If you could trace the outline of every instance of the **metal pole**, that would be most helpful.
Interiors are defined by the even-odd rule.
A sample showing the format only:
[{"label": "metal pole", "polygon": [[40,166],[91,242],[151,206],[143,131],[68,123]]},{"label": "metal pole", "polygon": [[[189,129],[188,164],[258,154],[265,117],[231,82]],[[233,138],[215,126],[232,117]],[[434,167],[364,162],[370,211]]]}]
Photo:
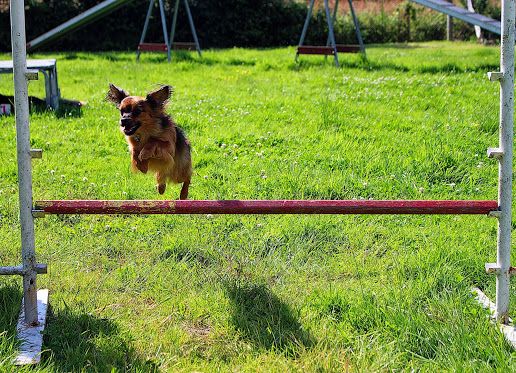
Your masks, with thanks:
[{"label": "metal pole", "polygon": [[194,24],[193,19],[188,2],[188,0],[184,0],[186,10],[191,30],[193,36],[197,51],[200,57],[201,57],[201,51],[200,46],[196,32],[196,30]]},{"label": "metal pole", "polygon": [[[302,46],[303,45],[306,34],[308,27],[312,14],[315,0],[311,0],[309,6],[307,16],[303,27],[298,46]],[[297,55],[296,58],[297,60]]]},{"label": "metal pole", "polygon": [[159,0],[159,4],[160,12],[162,23],[162,27],[164,39],[164,41],[167,46],[167,57],[169,63],[171,60],[171,46],[169,43],[167,29],[166,22],[166,18],[164,9],[164,5],[162,0]]},{"label": "metal pole", "polygon": [[175,32],[177,23],[177,19],[179,6],[179,0],[176,0],[174,8],[174,12],[172,22],[170,34],[170,40],[169,38],[170,44],[170,49],[172,49],[174,40],[175,38]]},{"label": "metal pole", "polygon": [[[148,9],[145,21],[144,26],[140,40],[139,44],[141,44],[144,42],[148,27],[150,19],[152,12],[152,10],[154,3],[155,0],[150,0]],[[137,62],[139,59],[140,55],[140,51],[138,48],[137,55]]]},{"label": "metal pole", "polygon": [[453,17],[452,17],[449,15],[447,15],[446,32],[447,30],[447,41],[452,41],[453,39]]},{"label": "metal pole", "polygon": [[512,175],[514,108],[514,55],[515,33],[515,0],[502,0],[501,58],[500,63],[502,76],[500,90],[500,118],[499,133],[500,149],[502,153],[499,165],[499,199],[500,213],[498,223],[498,234],[497,263],[499,268],[496,284],[496,312],[498,320],[504,323],[508,322],[509,293],[510,287],[509,274],[511,250],[511,218],[512,196]]},{"label": "metal pole", "polygon": [[357,39],[362,53],[365,54],[365,48],[361,34],[358,19],[355,13],[353,5],[352,0],[348,0],[352,17],[354,22],[356,37]]},{"label": "metal pole", "polygon": [[23,271],[24,309],[25,323],[34,327],[38,323],[36,272],[35,242],[34,235],[34,222],[32,214],[32,178],[30,144],[28,85],[26,63],[26,46],[24,0],[10,0],[10,6],[12,50],[13,56],[13,67],[15,91],[15,111],[19,193],[19,199]]},{"label": "metal pole", "polygon": [[325,11],[328,25],[328,29],[331,47],[333,47],[334,51],[334,58],[336,67],[339,67],[338,54],[336,44],[333,27],[332,20],[329,7],[328,0],[324,0]]},{"label": "metal pole", "polygon": [[[334,24],[335,26],[336,19],[338,8],[338,6],[339,0],[336,0],[335,3],[332,19],[333,26]],[[329,46],[330,44],[330,38],[328,34],[328,36],[326,46]],[[325,58],[327,57],[326,55]]]}]

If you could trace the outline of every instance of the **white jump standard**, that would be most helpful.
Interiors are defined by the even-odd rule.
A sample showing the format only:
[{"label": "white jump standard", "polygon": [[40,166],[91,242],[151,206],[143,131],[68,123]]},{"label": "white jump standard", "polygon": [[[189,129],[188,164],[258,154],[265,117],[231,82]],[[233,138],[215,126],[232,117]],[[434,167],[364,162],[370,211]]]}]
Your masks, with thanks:
[{"label": "white jump standard", "polygon": [[34,364],[40,361],[42,338],[42,333],[45,323],[48,295],[48,290],[37,291],[37,273],[46,273],[46,265],[38,265],[35,252],[34,225],[34,219],[32,213],[32,155],[39,153],[30,149],[29,111],[28,92],[28,80],[35,75],[27,70],[24,1],[16,0],[10,0],[10,7],[12,49],[15,92],[16,137],[18,170],[20,221],[21,229],[21,237],[22,265],[13,267],[0,267],[0,274],[17,274],[23,276],[23,305],[17,327],[18,339],[21,339],[20,352],[14,363],[18,364]]}]

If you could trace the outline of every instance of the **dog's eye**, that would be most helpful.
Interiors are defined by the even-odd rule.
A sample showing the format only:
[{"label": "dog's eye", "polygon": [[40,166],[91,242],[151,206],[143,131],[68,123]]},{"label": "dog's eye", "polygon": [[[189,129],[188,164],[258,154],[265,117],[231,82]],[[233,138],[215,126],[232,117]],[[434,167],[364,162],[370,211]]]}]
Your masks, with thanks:
[{"label": "dog's eye", "polygon": [[136,107],[133,111],[133,115],[137,116],[137,115],[141,114],[142,110],[138,107]]}]

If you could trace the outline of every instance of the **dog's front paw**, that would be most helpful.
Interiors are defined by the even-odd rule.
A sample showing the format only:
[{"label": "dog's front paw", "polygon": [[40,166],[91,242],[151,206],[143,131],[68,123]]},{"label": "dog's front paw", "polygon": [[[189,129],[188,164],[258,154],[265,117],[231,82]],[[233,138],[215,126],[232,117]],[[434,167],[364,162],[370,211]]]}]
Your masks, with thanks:
[{"label": "dog's front paw", "polygon": [[138,169],[140,171],[145,174],[148,172],[148,166],[149,162],[146,160],[141,160],[143,161],[138,161],[136,162],[136,166]]}]

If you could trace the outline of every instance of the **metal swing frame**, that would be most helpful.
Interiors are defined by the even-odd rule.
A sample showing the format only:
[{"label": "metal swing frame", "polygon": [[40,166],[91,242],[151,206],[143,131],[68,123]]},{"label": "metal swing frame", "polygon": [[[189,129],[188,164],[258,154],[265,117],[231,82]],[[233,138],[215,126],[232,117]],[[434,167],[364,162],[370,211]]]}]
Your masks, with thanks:
[{"label": "metal swing frame", "polygon": [[345,45],[336,43],[334,32],[334,27],[338,10],[339,0],[335,0],[335,5],[333,11],[333,15],[330,15],[331,12],[328,0],[324,0],[324,5],[328,29],[328,36],[326,46],[305,46],[304,43],[309,24],[312,17],[315,0],[310,0],[307,14],[301,34],[295,59],[297,63],[300,54],[323,55],[333,55],[335,66],[339,68],[339,62],[338,53],[357,53],[359,52],[365,55],[365,47],[360,30],[358,19],[355,13],[352,0],[348,0],[348,2],[355,28],[355,32],[358,43],[358,45]]},{"label": "metal swing frame", "polygon": [[150,0],[143,29],[137,51],[137,60],[139,60],[142,51],[161,52],[167,53],[167,59],[170,63],[172,57],[171,53],[173,49],[180,50],[196,50],[199,56],[202,57],[202,54],[198,38],[191,11],[187,0],[182,0],[186,11],[191,31],[194,41],[193,43],[185,42],[174,42],[177,24],[177,17],[181,0],[176,0],[174,7],[170,32],[170,37],[167,31],[167,24],[164,4],[163,0],[157,0],[159,7],[163,33],[164,43],[145,43],[145,39],[156,0]]}]

